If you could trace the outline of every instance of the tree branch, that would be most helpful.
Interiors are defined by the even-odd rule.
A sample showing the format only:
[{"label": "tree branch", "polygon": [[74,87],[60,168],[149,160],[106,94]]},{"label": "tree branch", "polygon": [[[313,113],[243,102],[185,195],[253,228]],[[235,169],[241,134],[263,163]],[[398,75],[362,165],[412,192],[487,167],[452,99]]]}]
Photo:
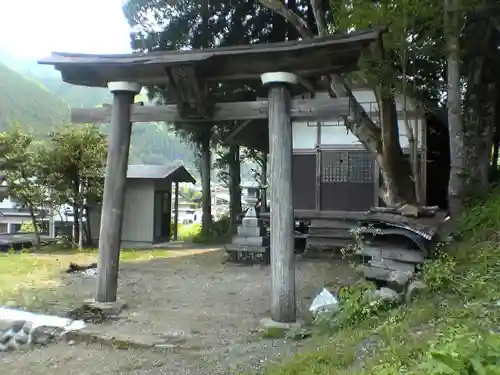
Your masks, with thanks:
[{"label": "tree branch", "polygon": [[[381,149],[381,132],[379,128],[373,121],[356,99],[347,84],[344,78],[340,75],[330,75],[325,77],[328,79],[331,91],[338,97],[350,97],[352,105],[351,111],[346,122],[347,127],[361,142],[366,148],[374,154],[377,159],[380,157]],[[281,15],[293,26],[294,26],[304,39],[313,39],[315,36],[309,29],[306,22],[298,15],[285,7],[285,5],[279,0],[257,0],[264,6],[272,11]],[[324,11],[321,2],[317,0],[311,0],[311,2],[319,33],[319,37],[327,35],[327,30]],[[381,160],[377,160],[380,164]]]},{"label": "tree branch", "polygon": [[285,18],[285,20],[291,24],[299,33],[302,37],[306,39],[310,39],[314,37],[314,34],[310,31],[308,27],[307,22],[294,12],[286,8],[285,5],[278,0],[258,0],[263,6],[267,8],[273,12],[278,14]]}]

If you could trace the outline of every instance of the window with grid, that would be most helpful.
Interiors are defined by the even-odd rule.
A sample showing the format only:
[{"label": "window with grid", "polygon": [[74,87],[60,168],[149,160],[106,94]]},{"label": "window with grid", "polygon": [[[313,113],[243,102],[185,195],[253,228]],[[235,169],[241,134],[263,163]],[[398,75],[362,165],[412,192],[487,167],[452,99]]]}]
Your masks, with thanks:
[{"label": "window with grid", "polygon": [[321,166],[321,182],[326,183],[344,182],[363,183],[372,183],[374,180],[374,164],[373,159],[367,151],[326,151],[322,153]]},{"label": "window with grid", "polygon": [[373,159],[369,153],[365,151],[350,151],[349,154],[349,182],[360,183],[372,183],[374,180],[374,163]]},{"label": "window with grid", "polygon": [[322,165],[321,172],[321,182],[329,183],[338,182],[348,182],[349,172],[348,151],[326,151],[322,153],[322,157],[321,161]]}]

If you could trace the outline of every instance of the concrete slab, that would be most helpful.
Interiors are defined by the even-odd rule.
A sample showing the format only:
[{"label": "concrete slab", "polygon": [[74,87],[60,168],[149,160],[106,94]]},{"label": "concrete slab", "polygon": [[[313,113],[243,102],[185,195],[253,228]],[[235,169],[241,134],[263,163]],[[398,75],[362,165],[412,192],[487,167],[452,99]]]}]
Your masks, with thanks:
[{"label": "concrete slab", "polygon": [[187,349],[191,350],[202,349],[190,345],[186,345],[185,340],[181,340],[174,338],[163,338],[151,335],[136,333],[130,333],[126,334],[115,332],[109,326],[100,328],[91,327],[76,331],[70,331],[63,334],[61,340],[65,342],[82,343],[88,344],[97,343],[118,349],[127,349],[131,348],[140,349],[153,349],[169,351]]},{"label": "concrete slab", "polygon": [[260,322],[261,327],[265,330],[274,329],[272,330],[280,329],[286,331],[294,329],[300,329],[303,325],[304,324],[300,321],[292,322],[288,323],[278,322],[275,321],[270,318],[263,318]]},{"label": "concrete slab", "polygon": [[92,308],[97,308],[101,310],[106,316],[116,316],[120,314],[128,305],[122,300],[118,300],[114,302],[98,302],[93,299],[88,299],[83,302]]}]

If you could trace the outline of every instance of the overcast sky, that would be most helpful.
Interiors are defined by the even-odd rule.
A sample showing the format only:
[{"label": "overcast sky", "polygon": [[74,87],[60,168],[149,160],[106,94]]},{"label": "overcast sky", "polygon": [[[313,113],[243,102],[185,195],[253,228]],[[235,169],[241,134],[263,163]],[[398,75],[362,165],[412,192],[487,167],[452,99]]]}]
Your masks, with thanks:
[{"label": "overcast sky", "polygon": [[53,51],[91,53],[122,53],[130,51],[129,28],[121,9],[123,0],[36,0],[8,1],[4,0],[0,10],[3,17],[0,23],[0,50],[7,51],[17,56],[39,58],[49,54]]}]

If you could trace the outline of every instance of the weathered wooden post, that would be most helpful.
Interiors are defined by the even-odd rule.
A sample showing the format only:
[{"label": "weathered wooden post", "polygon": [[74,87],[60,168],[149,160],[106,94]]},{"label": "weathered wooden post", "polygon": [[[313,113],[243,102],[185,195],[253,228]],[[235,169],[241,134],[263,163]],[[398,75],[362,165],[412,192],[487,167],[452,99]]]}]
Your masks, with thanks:
[{"label": "weathered wooden post", "polygon": [[294,217],[292,171],[292,152],[291,95],[287,86],[297,84],[297,76],[291,73],[283,72],[271,72],[262,74],[261,79],[263,84],[269,87],[268,101],[269,111],[269,152],[271,201],[270,202],[270,242],[272,275],[271,280],[271,320],[278,323],[292,323],[296,321],[295,272],[294,237]]},{"label": "weathered wooden post", "polygon": [[173,237],[174,241],[178,241],[178,236],[179,216],[179,182],[175,182],[174,194],[174,208],[175,212],[174,217],[175,223],[173,228],[174,232]]},{"label": "weathered wooden post", "polygon": [[108,87],[113,94],[113,101],[106,170],[99,242],[99,254],[97,288],[95,301],[99,303],[106,302],[115,302],[117,297],[119,261],[126,181],[131,132],[131,108],[135,95],[139,93],[142,85],[126,82],[109,82]]}]

